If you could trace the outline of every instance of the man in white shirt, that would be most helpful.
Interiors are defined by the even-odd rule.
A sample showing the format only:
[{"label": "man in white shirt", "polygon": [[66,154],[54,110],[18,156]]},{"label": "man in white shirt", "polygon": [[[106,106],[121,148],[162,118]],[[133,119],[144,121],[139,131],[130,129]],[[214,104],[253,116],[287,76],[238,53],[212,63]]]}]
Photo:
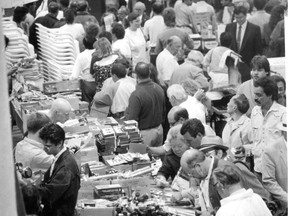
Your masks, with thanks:
[{"label": "man in white shirt", "polygon": [[254,170],[256,174],[260,181],[262,181],[262,160],[264,149],[273,143],[274,141],[282,136],[282,132],[276,127],[280,122],[284,122],[286,119],[286,108],[276,102],[278,97],[278,90],[277,85],[274,80],[269,77],[264,77],[257,80],[254,84],[254,89],[255,101],[257,105],[253,109],[251,115],[251,122],[253,133],[253,145],[252,152],[254,156]]},{"label": "man in white shirt", "polygon": [[[197,22],[197,16],[200,18],[201,17],[205,17],[207,20],[208,24],[212,25],[212,32],[217,38],[217,27],[215,10],[214,10],[213,6],[212,6],[204,1],[205,0],[197,0],[195,4],[191,4],[193,5],[190,7],[193,13],[195,18],[196,18],[195,21],[198,24],[201,24],[200,19],[198,19],[199,20],[198,23]],[[199,29],[198,29],[199,31],[201,30]]]},{"label": "man in white shirt", "polygon": [[120,63],[116,63],[112,66],[111,73],[111,74],[113,82],[111,85],[106,86],[106,88],[102,88],[102,90],[101,91],[96,93],[94,97],[94,102],[96,106],[97,107],[101,106],[105,106],[109,107],[113,117],[116,118],[120,118],[124,116],[124,112],[128,106],[129,99],[132,92],[135,90],[136,86],[136,80],[130,77],[126,77],[126,69],[124,65]]},{"label": "man in white shirt", "polygon": [[125,31],[124,26],[118,23],[114,23],[113,22],[111,31],[112,35],[112,42],[113,40],[112,47],[112,51],[114,52],[118,52],[124,56],[127,60],[131,62],[131,58],[132,58],[131,54],[131,50],[129,45],[126,39],[124,39],[125,33]]},{"label": "man in white shirt", "polygon": [[194,96],[193,97],[187,94],[184,89],[180,84],[172,84],[167,90],[167,95],[172,106],[179,106],[187,109],[187,110],[189,114],[189,118],[195,118],[199,119],[204,125],[206,122],[205,117],[206,109],[204,105]]},{"label": "man in white shirt", "polygon": [[192,12],[191,8],[188,7],[192,5],[192,0],[183,0],[182,3],[177,4],[177,5],[175,4],[174,8],[176,16],[176,26],[180,28],[184,28],[182,29],[189,34],[193,33],[198,33],[197,25],[196,24],[194,15]]},{"label": "man in white shirt", "polygon": [[30,167],[33,172],[41,170],[45,172],[53,162],[54,156],[49,155],[42,149],[44,148],[43,141],[39,136],[40,129],[52,121],[45,114],[36,112],[30,115],[27,120],[27,134],[23,140],[17,143],[15,150],[15,161],[21,163],[22,163],[23,167]]},{"label": "man in white shirt", "polygon": [[166,48],[157,56],[156,63],[156,67],[158,71],[158,77],[160,81],[160,82],[169,84],[170,79],[172,74],[174,71],[179,65],[177,61],[177,57],[176,56],[182,48],[182,43],[181,39],[177,36],[173,36],[168,39]]},{"label": "man in white shirt", "polygon": [[266,1],[260,0],[255,0],[253,1],[254,7],[258,10],[255,13],[248,18],[248,21],[254,24],[259,26],[261,31],[262,39],[263,40],[264,40],[263,33],[264,24],[268,23],[270,19],[270,14],[266,13],[264,10],[265,4],[266,6]]},{"label": "man in white shirt", "polygon": [[163,10],[164,8],[163,4],[159,2],[155,2],[152,6],[153,12],[153,17],[145,22],[143,32],[145,36],[149,42],[150,52],[150,62],[154,64],[155,66],[156,62],[156,59],[157,55],[155,51],[156,46],[157,42],[157,38],[160,33],[163,32],[166,27],[165,26],[164,19],[162,15]]}]

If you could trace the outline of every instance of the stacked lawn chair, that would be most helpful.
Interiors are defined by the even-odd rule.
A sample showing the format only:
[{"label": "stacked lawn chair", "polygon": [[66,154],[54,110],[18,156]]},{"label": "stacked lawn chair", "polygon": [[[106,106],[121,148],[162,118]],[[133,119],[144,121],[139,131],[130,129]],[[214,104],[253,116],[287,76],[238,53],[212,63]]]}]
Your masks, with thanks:
[{"label": "stacked lawn chair", "polygon": [[12,65],[16,63],[21,61],[22,59],[32,57],[34,56],[34,49],[32,45],[28,43],[28,37],[23,33],[22,29],[18,28],[15,22],[14,22],[9,18],[5,17],[7,18],[2,18],[2,22],[3,30],[4,35],[9,38],[9,42],[7,47],[5,50],[5,54],[6,60],[8,65]]},{"label": "stacked lawn chair", "polygon": [[77,56],[79,52],[79,44],[73,38],[71,34],[61,32],[57,29],[50,29],[45,27],[40,24],[36,24],[36,29],[39,48],[38,56],[43,62],[43,76],[46,81],[59,81],[67,78],[71,75],[74,64]]}]

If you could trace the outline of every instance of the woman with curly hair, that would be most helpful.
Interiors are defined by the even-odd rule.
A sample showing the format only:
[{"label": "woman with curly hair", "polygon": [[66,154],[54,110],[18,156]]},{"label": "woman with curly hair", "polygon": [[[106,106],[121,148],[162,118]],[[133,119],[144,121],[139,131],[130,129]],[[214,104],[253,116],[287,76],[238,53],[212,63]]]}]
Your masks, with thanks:
[{"label": "woman with curly hair", "polygon": [[94,44],[95,51],[92,56],[91,64],[90,68],[90,72],[95,79],[96,85],[96,92],[94,93],[101,91],[103,84],[104,81],[111,76],[110,72],[113,64],[118,57],[118,55],[117,54],[113,54],[111,46],[111,44],[107,38],[103,37],[96,41]]}]

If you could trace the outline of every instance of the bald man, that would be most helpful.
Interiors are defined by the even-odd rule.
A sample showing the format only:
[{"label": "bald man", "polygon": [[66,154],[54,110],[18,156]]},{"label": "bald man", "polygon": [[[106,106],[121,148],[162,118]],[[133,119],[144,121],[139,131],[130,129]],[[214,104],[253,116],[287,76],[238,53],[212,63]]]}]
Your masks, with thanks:
[{"label": "bald man", "polygon": [[[222,160],[215,157],[208,157],[202,152],[198,150],[194,149],[189,149],[182,155],[180,163],[185,172],[191,176],[200,180],[199,202],[201,207],[202,214],[205,212],[215,213],[220,207],[220,202],[221,198],[217,190],[215,186],[215,182],[213,181],[212,174],[213,170],[221,166],[228,165],[232,167],[239,174],[241,181],[241,185],[246,189],[252,188],[255,189],[255,188],[247,178],[243,174],[241,170],[234,164],[228,161]],[[259,190],[259,195],[269,201],[269,197],[267,197],[267,192]]]},{"label": "bald man", "polygon": [[177,61],[177,54],[181,51],[183,47],[182,40],[177,36],[172,36],[168,39],[166,48],[161,52],[159,54],[156,59],[156,65],[158,73],[158,78],[162,84],[163,83],[169,84],[170,79],[173,72],[177,69],[179,65]]},{"label": "bald man", "polygon": [[69,102],[65,99],[61,98],[56,98],[52,103],[52,105],[48,113],[48,115],[51,119],[53,123],[55,123],[59,122],[63,124],[64,123],[69,119],[70,114],[72,110],[72,108]]},{"label": "bald man", "polygon": [[163,155],[171,149],[171,144],[169,143],[170,137],[170,132],[172,128],[173,127],[177,125],[181,124],[186,120],[188,119],[188,113],[186,109],[178,106],[175,106],[171,108],[167,116],[170,127],[169,131],[168,132],[167,137],[163,145],[162,145],[158,147],[149,147],[149,150],[152,155],[156,155],[158,156]]}]

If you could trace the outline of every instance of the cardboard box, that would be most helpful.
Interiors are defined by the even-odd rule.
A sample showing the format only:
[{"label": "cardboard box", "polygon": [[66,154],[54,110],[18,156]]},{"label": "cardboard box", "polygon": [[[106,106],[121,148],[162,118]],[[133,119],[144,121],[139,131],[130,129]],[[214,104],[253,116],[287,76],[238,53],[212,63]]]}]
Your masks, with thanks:
[{"label": "cardboard box", "polygon": [[99,161],[99,157],[98,153],[97,148],[96,146],[90,146],[92,147],[83,148],[85,149],[80,149],[81,159],[81,163],[83,163],[91,161]]},{"label": "cardboard box", "polygon": [[111,184],[109,185],[99,185],[95,186],[94,195],[94,196],[96,199],[98,198],[110,200],[116,200],[122,196],[122,186],[121,188],[120,184]]}]

